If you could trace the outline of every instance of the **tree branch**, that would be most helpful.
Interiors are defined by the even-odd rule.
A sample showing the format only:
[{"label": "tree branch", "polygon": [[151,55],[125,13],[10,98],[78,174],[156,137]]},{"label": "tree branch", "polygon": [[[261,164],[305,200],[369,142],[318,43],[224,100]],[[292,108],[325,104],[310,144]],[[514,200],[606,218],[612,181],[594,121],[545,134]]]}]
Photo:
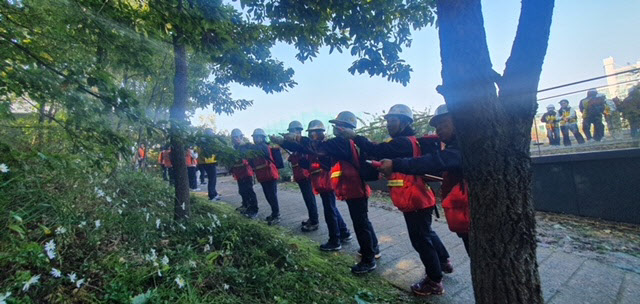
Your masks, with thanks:
[{"label": "tree branch", "polygon": [[[544,59],[547,49],[554,4],[554,0],[522,0],[522,6],[517,30],[510,56],[506,63],[503,75],[500,96],[506,109],[516,111],[513,113],[523,113],[520,111],[535,111],[535,98]],[[514,95],[519,95],[522,97],[513,99]]]}]

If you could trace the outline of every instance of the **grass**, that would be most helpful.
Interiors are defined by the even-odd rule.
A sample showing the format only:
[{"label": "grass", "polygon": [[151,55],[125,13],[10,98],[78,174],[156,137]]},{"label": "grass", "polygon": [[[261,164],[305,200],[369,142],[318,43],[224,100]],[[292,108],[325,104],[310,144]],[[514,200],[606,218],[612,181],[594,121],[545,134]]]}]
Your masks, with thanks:
[{"label": "grass", "polygon": [[[238,215],[227,205],[209,203],[203,199],[192,197],[192,213],[187,222],[173,221],[172,190],[157,178],[123,168],[110,172],[102,172],[90,166],[81,156],[30,154],[8,149],[0,158],[0,163],[8,164],[10,171],[0,175],[0,227],[3,232],[0,236],[0,298],[10,292],[7,303],[49,302],[54,303],[167,303],[396,303],[412,301],[412,297],[396,289],[378,276],[354,277],[347,267],[355,262],[349,255],[321,253],[313,241],[293,236],[281,228],[267,226],[257,221],[250,221]],[[48,256],[45,244],[54,242],[53,257]],[[64,277],[57,278],[51,273],[55,267]],[[38,280],[29,286],[25,282]],[[73,273],[76,277],[75,281],[70,278]]]}]

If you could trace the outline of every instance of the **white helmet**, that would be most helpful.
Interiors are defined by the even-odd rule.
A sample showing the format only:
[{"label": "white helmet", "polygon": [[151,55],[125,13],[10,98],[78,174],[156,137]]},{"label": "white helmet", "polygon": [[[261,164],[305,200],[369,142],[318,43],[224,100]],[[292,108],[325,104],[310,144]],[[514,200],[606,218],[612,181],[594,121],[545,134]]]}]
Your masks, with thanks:
[{"label": "white helmet", "polygon": [[438,106],[435,111],[434,115],[431,119],[429,123],[431,126],[435,127],[435,126],[444,115],[449,114],[448,109],[446,104],[444,104],[439,106]]}]

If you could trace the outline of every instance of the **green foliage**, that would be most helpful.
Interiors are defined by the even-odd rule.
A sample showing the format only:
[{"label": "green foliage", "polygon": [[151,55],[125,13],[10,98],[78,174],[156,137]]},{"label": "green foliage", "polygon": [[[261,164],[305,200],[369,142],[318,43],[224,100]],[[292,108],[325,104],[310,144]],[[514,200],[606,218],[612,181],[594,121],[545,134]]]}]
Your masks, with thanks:
[{"label": "green foliage", "polygon": [[[139,173],[132,173],[120,168],[108,175],[97,170],[82,158],[63,154],[40,156],[1,145],[0,163],[8,164],[10,172],[0,174],[0,206],[4,211],[0,216],[0,278],[0,293],[11,292],[10,302],[121,302],[150,303],[167,302],[192,303],[348,303],[354,300],[372,302],[402,302],[408,299],[376,276],[353,277],[347,268],[355,261],[349,256],[321,253],[314,242],[293,237],[281,229],[245,219],[223,204],[212,204],[192,196],[193,210],[190,222],[182,224],[172,220],[172,190],[159,179]],[[54,240],[56,245],[54,259],[48,258],[45,244]],[[24,284],[35,275],[40,275],[38,282],[23,291]],[[53,267],[60,270],[65,277],[56,278],[51,273]],[[71,282],[69,276],[76,273],[77,280],[84,279],[83,284]]]},{"label": "green foliage", "polygon": [[[384,118],[385,112],[383,109],[382,114],[374,113],[364,113],[368,117],[365,119],[357,118],[362,123],[362,127],[356,130],[357,134],[367,137],[370,140],[376,142],[383,142],[390,137],[389,136],[386,126],[386,122]],[[429,122],[432,116],[430,108],[420,111],[413,110],[414,121],[412,125],[417,137],[435,132],[435,128],[429,125]]]}]

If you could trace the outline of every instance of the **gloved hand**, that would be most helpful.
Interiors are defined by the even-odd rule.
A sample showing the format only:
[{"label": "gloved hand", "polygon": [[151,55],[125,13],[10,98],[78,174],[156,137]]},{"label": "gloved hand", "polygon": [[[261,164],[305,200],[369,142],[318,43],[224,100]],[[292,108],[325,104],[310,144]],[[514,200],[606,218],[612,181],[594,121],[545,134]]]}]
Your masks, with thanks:
[{"label": "gloved hand", "polygon": [[391,176],[391,175],[393,171],[393,164],[392,160],[388,159],[382,159],[380,162],[381,164],[377,169],[381,172],[387,177]]}]

